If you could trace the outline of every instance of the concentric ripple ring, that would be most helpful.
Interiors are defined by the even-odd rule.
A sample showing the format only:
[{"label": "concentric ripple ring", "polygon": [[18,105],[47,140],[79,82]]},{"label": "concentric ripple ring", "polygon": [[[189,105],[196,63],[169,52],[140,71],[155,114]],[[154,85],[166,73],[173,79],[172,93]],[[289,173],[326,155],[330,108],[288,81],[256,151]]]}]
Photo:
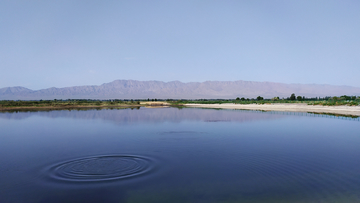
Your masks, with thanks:
[{"label": "concentric ripple ring", "polygon": [[148,158],[139,156],[127,155],[107,155],[101,156],[88,157],[69,161],[61,163],[54,165],[49,168],[49,174],[50,178],[57,180],[79,182],[90,182],[109,181],[128,178],[141,175],[146,173],[150,171],[153,167],[152,160]]}]

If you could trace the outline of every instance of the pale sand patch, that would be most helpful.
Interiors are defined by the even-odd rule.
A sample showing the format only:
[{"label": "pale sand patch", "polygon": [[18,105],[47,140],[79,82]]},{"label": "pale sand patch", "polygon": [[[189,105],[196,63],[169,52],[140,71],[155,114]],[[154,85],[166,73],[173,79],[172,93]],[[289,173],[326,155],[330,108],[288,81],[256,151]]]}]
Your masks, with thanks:
[{"label": "pale sand patch", "polygon": [[227,103],[225,104],[184,104],[188,107],[210,108],[233,109],[253,110],[274,111],[279,111],[300,112],[304,112],[325,113],[336,114],[347,115],[360,116],[360,106],[324,106],[318,105],[296,104],[241,104]]},{"label": "pale sand patch", "polygon": [[146,102],[140,102],[141,105],[156,106],[169,106],[170,104],[166,102],[156,101],[150,101]]}]

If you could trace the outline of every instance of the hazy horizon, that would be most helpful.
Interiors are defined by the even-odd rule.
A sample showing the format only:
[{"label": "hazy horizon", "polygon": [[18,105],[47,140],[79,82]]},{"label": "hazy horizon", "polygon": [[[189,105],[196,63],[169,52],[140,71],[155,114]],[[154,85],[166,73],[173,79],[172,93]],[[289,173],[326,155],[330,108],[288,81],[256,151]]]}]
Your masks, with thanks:
[{"label": "hazy horizon", "polygon": [[25,89],[20,87],[0,88],[0,99],[26,99],[109,99],[145,99],[149,98],[174,99],[227,99],[239,97],[254,98],[260,95],[266,98],[281,97],[288,97],[293,93],[299,96],[312,97],[341,96],[339,95],[360,95],[360,88],[349,86],[338,86],[310,84],[293,84],[266,82],[240,81],[210,81],[199,83],[194,82],[184,83],[177,81],[172,82],[152,81],[124,80],[117,80],[103,84],[99,86],[94,85],[84,86],[73,86],[61,88],[50,88],[37,90]]},{"label": "hazy horizon", "polygon": [[28,87],[24,86],[18,86],[20,85],[14,86],[12,86],[0,87],[0,89],[2,88],[15,87],[23,87],[34,91],[52,88],[61,88],[74,87],[79,86],[77,87],[84,86],[100,86],[105,84],[110,83],[117,81],[129,81],[148,82],[159,82],[170,83],[174,82],[187,83],[195,83],[214,82],[231,82],[242,81],[246,82],[265,83],[276,83],[292,85],[326,85],[337,86],[342,87],[340,86],[349,87],[356,87],[357,89],[357,86],[345,85],[335,85],[329,84],[309,83],[286,83],[270,81],[255,81],[241,80],[225,81],[215,80],[195,81],[184,82],[179,80],[168,81],[152,80],[144,80],[126,79],[117,79],[110,81],[101,83],[99,84],[88,84],[69,86],[64,86],[58,87],[52,86],[46,87],[39,89],[32,89]]}]

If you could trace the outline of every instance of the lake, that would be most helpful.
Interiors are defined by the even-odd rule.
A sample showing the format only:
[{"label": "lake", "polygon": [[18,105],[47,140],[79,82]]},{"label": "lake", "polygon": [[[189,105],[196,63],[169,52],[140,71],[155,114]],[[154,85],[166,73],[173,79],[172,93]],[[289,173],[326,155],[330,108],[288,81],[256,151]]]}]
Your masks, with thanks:
[{"label": "lake", "polygon": [[265,112],[256,111],[179,108],[144,108],[138,109],[106,109],[0,112],[0,202],[117,202],[205,202],[360,202],[360,118],[353,118],[305,113]]}]

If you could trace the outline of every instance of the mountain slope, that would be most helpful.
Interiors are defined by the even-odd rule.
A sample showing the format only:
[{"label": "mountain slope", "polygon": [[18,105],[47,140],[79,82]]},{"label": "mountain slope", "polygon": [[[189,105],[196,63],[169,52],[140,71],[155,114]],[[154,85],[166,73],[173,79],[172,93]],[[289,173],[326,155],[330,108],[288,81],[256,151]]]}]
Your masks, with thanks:
[{"label": "mountain slope", "polygon": [[25,100],[36,99],[143,99],[152,98],[165,99],[169,98],[176,99],[222,98],[233,99],[237,97],[254,98],[258,96],[262,96],[266,98],[271,98],[275,96],[284,97],[289,97],[292,92],[298,95],[309,97],[339,96],[342,95],[360,95],[360,88],[347,86],[320,85],[312,84],[289,84],[269,82],[235,81],[216,81],[196,82],[184,83],[177,81],[168,82],[154,81],[116,80],[115,81],[97,86],[79,86],[60,88],[55,87],[39,90],[32,90],[22,87],[8,87],[0,89],[0,100],[21,99]]}]

